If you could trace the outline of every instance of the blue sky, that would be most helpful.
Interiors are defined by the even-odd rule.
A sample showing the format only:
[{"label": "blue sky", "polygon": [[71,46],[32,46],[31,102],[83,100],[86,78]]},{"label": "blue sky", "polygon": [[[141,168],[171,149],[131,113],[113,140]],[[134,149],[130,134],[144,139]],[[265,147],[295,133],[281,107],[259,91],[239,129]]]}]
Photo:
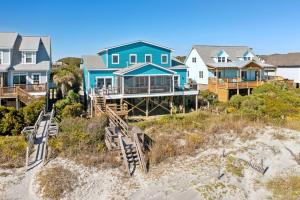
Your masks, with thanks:
[{"label": "blue sky", "polygon": [[256,53],[263,54],[279,52],[280,53],[300,51],[300,0],[253,0],[249,1],[235,0],[143,0],[55,0],[10,0],[1,2],[0,23],[0,31],[11,32],[18,32],[25,35],[50,35],[52,39],[53,60],[67,56],[80,56],[84,54],[95,54],[99,49],[109,46],[141,39],[167,46],[175,49],[174,55],[186,55],[193,44],[247,45],[253,47]]}]

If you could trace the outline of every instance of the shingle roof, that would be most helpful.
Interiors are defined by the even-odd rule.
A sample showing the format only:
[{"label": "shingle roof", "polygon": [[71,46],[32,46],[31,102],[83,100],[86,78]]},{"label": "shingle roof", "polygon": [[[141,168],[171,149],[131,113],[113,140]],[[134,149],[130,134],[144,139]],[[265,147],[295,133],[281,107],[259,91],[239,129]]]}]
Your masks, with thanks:
[{"label": "shingle roof", "polygon": [[46,71],[50,70],[50,61],[43,61],[41,62],[40,62],[36,64],[20,64],[22,63],[13,66],[12,69],[18,71]]},{"label": "shingle roof", "polygon": [[107,68],[104,62],[103,61],[102,57],[98,55],[84,55],[83,57],[82,55],[83,65],[88,69],[103,69]]},{"label": "shingle roof", "polygon": [[10,33],[0,32],[0,48],[8,49],[12,49],[13,48],[18,35],[18,33]]},{"label": "shingle roof", "polygon": [[276,66],[287,66],[285,67],[292,66],[300,66],[300,52],[296,53],[280,54],[265,55],[259,56],[268,63],[270,63]]},{"label": "shingle roof", "polygon": [[229,56],[229,58],[228,59],[232,61],[238,61],[240,57],[241,58],[245,56],[243,55],[248,52],[251,52],[254,56],[253,60],[258,61],[259,61],[259,58],[252,52],[252,48],[251,48],[247,46],[225,46],[205,45],[194,45],[193,48],[196,49],[196,50],[201,57],[203,59],[204,63],[214,63],[213,58],[217,56],[222,50],[226,52]]},{"label": "shingle roof", "polygon": [[39,46],[41,38],[40,37],[26,36],[22,36],[21,43],[19,49],[21,51],[38,51]]}]

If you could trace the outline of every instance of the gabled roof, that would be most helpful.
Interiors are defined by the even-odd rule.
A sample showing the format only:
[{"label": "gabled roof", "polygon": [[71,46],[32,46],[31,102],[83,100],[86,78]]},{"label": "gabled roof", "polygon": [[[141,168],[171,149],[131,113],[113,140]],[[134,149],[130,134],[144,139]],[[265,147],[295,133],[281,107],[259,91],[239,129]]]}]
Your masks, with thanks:
[{"label": "gabled roof", "polygon": [[124,75],[128,73],[141,68],[146,66],[150,65],[156,68],[158,68],[162,70],[166,71],[172,74],[176,74],[177,73],[173,71],[164,67],[162,67],[152,63],[139,63],[135,64],[129,67],[116,71],[115,74],[120,75]]},{"label": "gabled roof", "polygon": [[14,45],[18,35],[18,33],[1,32],[0,33],[0,48],[5,49],[13,49]]},{"label": "gabled roof", "polygon": [[300,52],[294,52],[296,53],[280,54],[264,55],[260,56],[261,58],[267,62],[277,66],[283,67],[287,67],[300,66]]},{"label": "gabled roof", "polygon": [[139,40],[135,41],[128,43],[123,44],[110,47],[105,48],[99,51],[99,53],[101,53],[110,49],[112,49],[120,47],[129,45],[137,43],[143,43],[148,44],[154,46],[161,47],[159,48],[166,49],[171,51],[175,51],[173,49],[160,45],[150,42],[142,40]]},{"label": "gabled roof", "polygon": [[251,52],[254,56],[253,60],[258,61],[259,61],[259,58],[252,52],[252,48],[251,48],[247,46],[226,46],[208,45],[195,45],[191,48],[194,49],[196,49],[197,52],[202,59],[203,59],[204,63],[212,63],[214,62],[213,58],[216,58],[221,51],[225,51],[229,56],[228,59],[232,61],[239,61],[239,58],[242,58],[246,52]]},{"label": "gabled roof", "polygon": [[42,37],[30,36],[22,36],[21,43],[19,49],[21,51],[38,51],[41,38]]},{"label": "gabled roof", "polygon": [[107,68],[104,62],[103,61],[102,57],[98,55],[83,55],[82,57],[83,65],[88,69],[105,69]]}]

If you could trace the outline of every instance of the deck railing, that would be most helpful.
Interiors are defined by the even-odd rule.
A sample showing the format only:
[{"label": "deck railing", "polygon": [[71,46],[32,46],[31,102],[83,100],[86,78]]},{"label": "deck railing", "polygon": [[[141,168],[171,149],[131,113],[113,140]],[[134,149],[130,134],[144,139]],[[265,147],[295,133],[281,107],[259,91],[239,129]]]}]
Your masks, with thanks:
[{"label": "deck railing", "polygon": [[210,91],[214,91],[217,89],[229,89],[248,88],[252,88],[257,87],[263,84],[263,81],[255,80],[242,81],[238,78],[218,79],[214,78],[209,78],[208,85],[208,87]]},{"label": "deck railing", "polygon": [[45,92],[47,89],[47,84],[14,84],[15,87],[18,87],[28,92]]}]

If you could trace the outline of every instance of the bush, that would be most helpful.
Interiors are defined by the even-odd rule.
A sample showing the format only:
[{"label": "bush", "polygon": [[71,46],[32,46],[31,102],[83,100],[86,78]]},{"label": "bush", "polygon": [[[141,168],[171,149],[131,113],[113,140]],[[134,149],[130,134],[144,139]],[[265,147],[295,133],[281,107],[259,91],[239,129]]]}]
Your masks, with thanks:
[{"label": "bush", "polygon": [[24,137],[22,136],[0,136],[0,167],[20,167],[24,166],[25,162],[26,150],[27,144]]},{"label": "bush", "polygon": [[24,118],[22,112],[19,111],[12,107],[0,107],[0,135],[16,135],[20,134],[24,126]]},{"label": "bush", "polygon": [[79,117],[83,112],[83,108],[82,104],[78,103],[73,103],[75,104],[67,105],[62,111],[62,116],[63,118],[74,117]]},{"label": "bush", "polygon": [[288,176],[284,176],[276,177],[268,182],[267,184],[267,188],[273,193],[273,197],[276,199],[285,200],[287,199],[292,200],[296,200],[299,198],[300,194],[300,176],[292,175]]},{"label": "bush", "polygon": [[103,115],[102,116],[95,118],[87,120],[82,118],[64,118],[60,124],[61,131],[57,137],[49,140],[49,144],[51,151],[52,156],[63,156],[85,165],[99,166],[106,161],[110,161],[113,166],[116,166],[115,160],[110,158],[111,156],[106,151],[104,139],[105,128],[107,123],[107,117]]},{"label": "bush", "polygon": [[43,109],[45,105],[45,101],[44,99],[41,99],[34,101],[29,104],[22,109],[21,112],[23,113],[24,119],[24,123],[27,125],[33,125],[36,121],[40,113]]}]

